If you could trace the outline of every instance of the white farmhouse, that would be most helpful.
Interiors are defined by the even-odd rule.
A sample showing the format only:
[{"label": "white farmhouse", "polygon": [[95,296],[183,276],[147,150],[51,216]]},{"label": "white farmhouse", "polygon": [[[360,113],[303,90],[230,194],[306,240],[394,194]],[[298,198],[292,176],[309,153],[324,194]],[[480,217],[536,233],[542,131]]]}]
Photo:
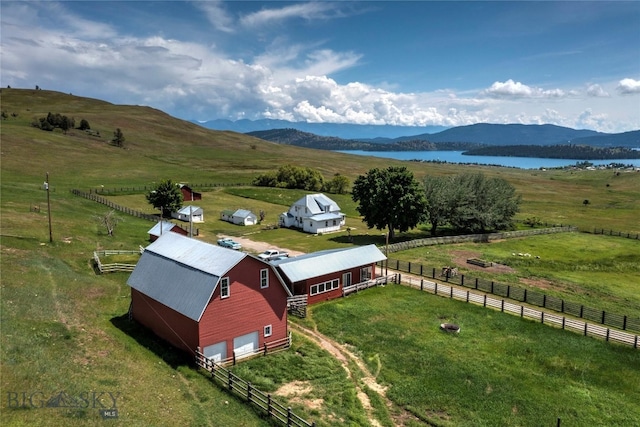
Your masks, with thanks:
[{"label": "white farmhouse", "polygon": [[238,209],[234,211],[232,210],[225,210],[221,212],[221,219],[234,224],[247,226],[250,225],[256,225],[258,222],[258,218],[254,213],[249,210],[243,209]]},{"label": "white farmhouse", "polygon": [[305,196],[294,203],[287,212],[282,213],[279,220],[280,226],[299,228],[306,232],[315,234],[339,231],[341,226],[345,225],[345,215],[341,213],[338,205],[332,200],[323,194],[312,194]]}]

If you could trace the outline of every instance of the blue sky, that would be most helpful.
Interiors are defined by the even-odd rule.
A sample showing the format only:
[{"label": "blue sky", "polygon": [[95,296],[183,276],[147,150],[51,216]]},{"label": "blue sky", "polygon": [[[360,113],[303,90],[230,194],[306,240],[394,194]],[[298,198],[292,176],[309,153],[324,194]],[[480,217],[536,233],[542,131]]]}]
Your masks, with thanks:
[{"label": "blue sky", "polygon": [[270,118],[297,121],[418,126],[456,126],[483,123],[549,124],[608,132],[621,132],[640,129],[640,2],[556,1],[443,2],[427,1],[346,1],[328,2],[188,1],[39,1],[15,2],[1,0],[0,86],[49,89],[102,99],[117,104],[148,105],[183,119],[208,120],[223,118],[232,120]]}]

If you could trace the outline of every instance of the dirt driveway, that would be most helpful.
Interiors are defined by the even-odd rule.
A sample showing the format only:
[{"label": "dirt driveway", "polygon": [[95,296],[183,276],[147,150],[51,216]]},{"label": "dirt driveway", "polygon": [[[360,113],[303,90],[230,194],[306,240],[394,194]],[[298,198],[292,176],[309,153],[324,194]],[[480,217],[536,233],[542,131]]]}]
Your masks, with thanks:
[{"label": "dirt driveway", "polygon": [[229,237],[242,245],[242,250],[248,252],[258,254],[263,252],[269,249],[277,249],[281,251],[288,252],[290,256],[296,256],[304,254],[303,252],[291,250],[287,248],[282,248],[278,247],[266,242],[256,241],[246,238],[237,237],[222,235],[218,235],[218,238]]}]

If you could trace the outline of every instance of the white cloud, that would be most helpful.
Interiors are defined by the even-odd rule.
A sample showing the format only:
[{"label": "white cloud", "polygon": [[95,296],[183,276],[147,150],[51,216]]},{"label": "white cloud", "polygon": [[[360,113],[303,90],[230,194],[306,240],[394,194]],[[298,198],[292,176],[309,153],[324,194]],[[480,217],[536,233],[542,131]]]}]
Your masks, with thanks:
[{"label": "white cloud", "polygon": [[228,14],[221,1],[215,0],[210,0],[208,1],[201,1],[193,2],[193,5],[205,13],[208,20],[215,29],[225,32],[230,33],[235,31],[234,26],[234,18]]},{"label": "white cloud", "polygon": [[598,84],[590,84],[587,88],[587,95],[593,97],[608,97],[611,95],[606,91]]},{"label": "white cloud", "polygon": [[325,19],[330,17],[329,12],[334,9],[334,4],[326,2],[306,2],[308,3],[296,4],[274,9],[265,9],[243,16],[240,20],[241,25],[247,27],[263,26],[294,18],[300,18],[308,20]]},{"label": "white cloud", "polygon": [[618,84],[617,89],[622,95],[636,94],[640,93],[640,81],[629,78],[621,79]]},{"label": "white cloud", "polygon": [[512,99],[527,98],[559,98],[567,96],[567,93],[561,89],[556,89],[546,90],[539,88],[531,87],[520,82],[510,79],[505,82],[495,82],[487,89],[480,92],[481,96],[487,96],[487,97]]}]

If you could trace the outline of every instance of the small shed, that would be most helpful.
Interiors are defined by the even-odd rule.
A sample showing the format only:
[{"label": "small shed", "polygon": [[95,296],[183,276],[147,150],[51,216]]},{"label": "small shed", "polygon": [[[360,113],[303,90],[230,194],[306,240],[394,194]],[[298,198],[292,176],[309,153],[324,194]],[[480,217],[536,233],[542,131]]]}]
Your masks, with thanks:
[{"label": "small shed", "polygon": [[159,237],[163,234],[169,232],[174,232],[186,236],[188,235],[188,230],[184,229],[176,224],[172,223],[168,221],[162,221],[157,223],[148,231],[149,237],[149,241],[153,242]]},{"label": "small shed", "polygon": [[339,249],[321,251],[271,262],[283,278],[290,291],[294,296],[307,295],[309,304],[341,297],[344,287],[366,282],[375,279],[376,270],[375,264],[386,259],[385,255],[374,244],[370,245]]},{"label": "small shed", "polygon": [[258,223],[258,218],[254,213],[249,210],[243,209],[238,209],[234,211],[232,210],[225,210],[221,212],[221,219],[234,224],[247,226],[248,225],[254,225]]},{"label": "small shed", "polygon": [[193,191],[189,186],[184,184],[180,184],[180,189],[183,196],[183,200],[187,202],[192,201],[200,200],[203,198],[202,197],[201,193]]},{"label": "small shed", "polygon": [[178,211],[171,214],[173,218],[183,221],[196,223],[200,223],[204,222],[203,209],[197,206],[193,206],[189,205],[183,207]]},{"label": "small shed", "polygon": [[287,298],[291,295],[273,266],[255,256],[242,252],[224,248],[173,233],[165,233],[146,248],[127,282],[131,289],[131,314],[134,319],[176,347],[196,355],[196,351],[217,362],[223,362],[282,347],[290,344],[287,322]]}]

